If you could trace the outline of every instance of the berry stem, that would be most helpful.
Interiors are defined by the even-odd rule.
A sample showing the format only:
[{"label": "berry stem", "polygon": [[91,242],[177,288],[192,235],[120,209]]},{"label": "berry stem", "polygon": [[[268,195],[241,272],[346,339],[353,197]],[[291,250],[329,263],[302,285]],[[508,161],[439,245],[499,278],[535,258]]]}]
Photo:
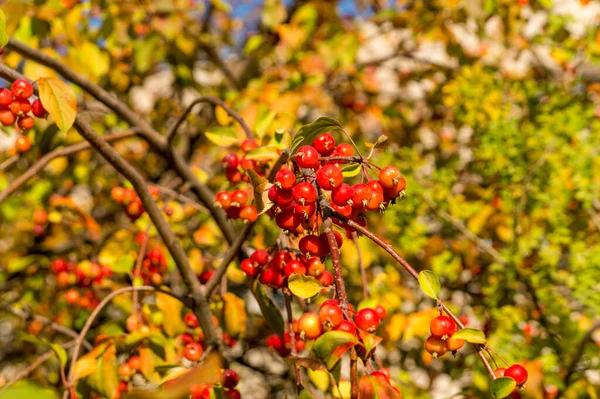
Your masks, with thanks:
[{"label": "berry stem", "polygon": [[[145,231],[143,240],[139,250],[133,275],[133,280],[140,275],[143,262],[144,258],[148,245],[148,237],[151,225],[149,225]],[[134,290],[132,294],[132,314],[136,314],[140,311],[139,304],[139,291]]]},{"label": "berry stem", "polygon": [[319,157],[319,161],[324,162],[341,161],[351,163],[361,163],[365,162],[362,156],[329,156],[327,157]]},{"label": "berry stem", "polygon": [[330,248],[334,272],[336,290],[340,299],[342,310],[347,311],[348,309],[348,301],[342,274],[340,258],[340,252],[332,228],[333,223],[330,217],[327,217],[323,223],[325,227],[324,231],[327,237]]},{"label": "berry stem", "polygon": [[[285,299],[285,304],[287,315],[288,327],[288,331],[290,335],[291,355],[293,359],[297,356],[296,345],[296,339],[295,334],[293,330],[293,315],[291,306],[292,296],[291,292],[288,288],[284,288],[283,291]],[[296,382],[297,392],[298,394],[304,389],[302,379],[300,368],[296,361],[294,364]]]}]

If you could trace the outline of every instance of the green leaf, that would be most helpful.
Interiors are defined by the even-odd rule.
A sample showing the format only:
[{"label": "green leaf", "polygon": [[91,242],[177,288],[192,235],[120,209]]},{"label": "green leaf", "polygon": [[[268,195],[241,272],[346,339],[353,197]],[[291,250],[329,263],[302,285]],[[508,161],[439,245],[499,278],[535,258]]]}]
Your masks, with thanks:
[{"label": "green leaf", "polygon": [[2,10],[0,10],[0,47],[4,47],[8,42],[9,38],[7,31],[6,24],[6,18]]},{"label": "green leaf", "polygon": [[41,399],[58,399],[59,396],[54,389],[38,386],[38,385],[26,380],[21,380],[4,390],[0,391],[0,399],[30,398]]},{"label": "green leaf", "polygon": [[328,369],[331,370],[338,362],[344,353],[359,343],[358,338],[353,334],[340,331],[331,331],[325,333],[315,340],[312,349],[312,351],[316,357],[324,361]]},{"label": "green leaf", "polygon": [[377,336],[360,329],[357,329],[363,345],[367,354],[370,354],[373,349],[380,343],[383,341],[383,338]]},{"label": "green leaf", "polygon": [[299,395],[298,394],[298,399],[314,399],[314,396],[311,394],[305,389],[304,390],[303,389]]},{"label": "green leaf", "polygon": [[245,46],[244,51],[247,55],[251,53],[260,47],[260,46],[264,41],[263,37],[259,35],[254,35],[256,36],[251,36],[247,41]]},{"label": "green leaf", "polygon": [[253,160],[262,161],[268,161],[276,159],[280,156],[277,150],[271,147],[258,147],[260,148],[253,149],[248,152],[244,158]]},{"label": "green leaf", "polygon": [[285,21],[287,14],[286,9],[284,5],[281,0],[266,0],[265,4],[263,8],[262,17],[262,24],[266,27],[272,30]]},{"label": "green leaf", "polygon": [[360,173],[362,164],[360,163],[349,163],[351,164],[344,165],[341,170],[344,177],[353,177],[359,174]]},{"label": "green leaf", "polygon": [[133,269],[135,265],[135,261],[134,257],[130,254],[125,254],[118,259],[114,262],[109,263],[109,267],[113,272],[118,273],[130,273]]},{"label": "green leaf", "polygon": [[252,288],[252,292],[256,299],[266,321],[272,329],[280,335],[283,336],[285,331],[283,318],[280,312],[268,295],[264,287],[256,279]]},{"label": "green leaf", "polygon": [[49,77],[51,78],[41,78],[38,80],[39,92],[39,96],[42,104],[54,120],[56,124],[63,133],[66,133],[72,126],[75,120],[77,112],[77,100],[74,92],[68,84],[57,78]]},{"label": "green leaf", "polygon": [[342,128],[341,124],[337,121],[328,117],[319,117],[317,120],[310,124],[302,126],[295,135],[293,139],[290,154],[294,155],[298,148],[306,144],[311,144],[312,142],[317,136],[334,128]]},{"label": "green leaf", "polygon": [[516,381],[509,377],[502,377],[492,381],[491,385],[490,390],[494,398],[504,398],[508,396],[513,392],[516,387]]},{"label": "green leaf", "polygon": [[26,256],[16,257],[11,259],[7,261],[6,270],[10,273],[16,273],[24,270],[28,267],[36,262],[37,257],[33,255]]},{"label": "green leaf", "polygon": [[221,147],[229,147],[240,143],[240,140],[237,136],[233,127],[224,127],[218,126],[213,128],[205,133],[206,137],[213,143]]},{"label": "green leaf", "polygon": [[485,344],[487,341],[485,335],[481,330],[470,328],[465,328],[458,331],[452,335],[452,338],[462,339],[470,343],[477,344]]},{"label": "green leaf", "polygon": [[384,135],[380,135],[375,143],[365,143],[365,146],[368,148],[375,148],[387,141],[388,137]]},{"label": "green leaf", "polygon": [[67,363],[68,357],[66,350],[61,346],[59,344],[53,343],[48,343],[48,344],[51,348],[57,355],[59,359],[61,366],[63,369],[65,368]]},{"label": "green leaf", "polygon": [[[261,140],[264,136],[268,128],[269,128],[273,121],[277,113],[274,111],[270,111],[265,114],[257,121],[255,129],[257,137]],[[248,158],[248,156],[245,157]]]},{"label": "green leaf", "polygon": [[419,273],[418,279],[421,290],[428,296],[433,299],[437,300],[440,290],[440,284],[438,276],[433,272],[428,270],[424,270]]},{"label": "green leaf", "polygon": [[301,274],[291,274],[288,279],[288,286],[291,292],[296,296],[305,299],[310,298],[314,296],[320,292],[323,287],[319,281],[314,277]]}]

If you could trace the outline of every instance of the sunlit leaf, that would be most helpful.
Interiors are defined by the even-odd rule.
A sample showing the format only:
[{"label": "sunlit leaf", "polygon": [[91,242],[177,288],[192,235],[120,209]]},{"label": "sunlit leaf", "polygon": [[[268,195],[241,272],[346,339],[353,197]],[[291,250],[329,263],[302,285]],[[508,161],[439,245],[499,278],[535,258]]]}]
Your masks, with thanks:
[{"label": "sunlit leaf", "polygon": [[342,168],[342,173],[344,177],[353,177],[359,174],[360,173],[362,164],[360,163],[349,163],[351,164],[344,165]]},{"label": "sunlit leaf", "polygon": [[312,353],[318,358],[324,361],[328,369],[331,370],[346,352],[359,343],[358,338],[353,334],[341,331],[331,331],[323,334],[318,338],[315,341],[312,347]]},{"label": "sunlit leaf", "polygon": [[59,359],[62,368],[64,368],[65,367],[67,363],[68,357],[66,350],[61,346],[59,344],[53,343],[49,343],[49,344],[52,349],[57,355]]},{"label": "sunlit leaf", "polygon": [[302,145],[311,144],[314,139],[319,135],[335,128],[340,128],[343,126],[337,121],[328,117],[319,117],[317,120],[310,124],[302,126],[295,135],[292,141],[292,144],[290,152],[293,155]]},{"label": "sunlit leaf", "polygon": [[224,304],[223,315],[224,315],[225,327],[226,332],[231,336],[235,338],[240,338],[245,334],[246,328],[247,316],[245,308],[245,304],[242,299],[231,293],[226,293],[223,297]]},{"label": "sunlit leaf", "polygon": [[256,279],[252,287],[252,291],[258,303],[264,317],[269,326],[280,335],[283,335],[285,331],[283,318],[279,310],[271,300],[262,284],[261,285]]},{"label": "sunlit leaf", "polygon": [[380,135],[375,143],[365,143],[365,146],[368,148],[376,148],[382,144],[387,141],[388,137],[385,135]]},{"label": "sunlit leaf", "polygon": [[130,273],[133,269],[135,265],[135,258],[130,254],[124,254],[118,258],[115,262],[111,262],[107,265],[113,272],[118,273]]},{"label": "sunlit leaf", "polygon": [[63,81],[57,78],[49,77],[51,78],[40,78],[38,81],[40,99],[44,107],[52,117],[61,131],[65,134],[71,127],[75,120],[77,112],[77,102],[75,94],[71,87]]},{"label": "sunlit leaf", "polygon": [[181,316],[183,305],[179,300],[168,295],[160,293],[156,293],[156,306],[162,311],[165,316],[162,326],[166,334],[172,337],[185,331],[186,326]]},{"label": "sunlit leaf", "polygon": [[452,338],[457,339],[462,339],[470,343],[479,344],[485,344],[487,341],[485,335],[481,330],[470,328],[465,328],[458,331],[452,335]]},{"label": "sunlit leaf", "polygon": [[244,158],[259,161],[268,161],[276,159],[280,156],[276,149],[269,147],[264,146],[249,151]]},{"label": "sunlit leaf", "polygon": [[260,140],[264,136],[267,130],[271,125],[274,119],[277,114],[275,111],[269,111],[260,118],[256,123],[255,130],[257,135]]},{"label": "sunlit leaf", "polygon": [[32,398],[37,399],[58,399],[62,396],[58,395],[57,391],[51,388],[39,386],[28,380],[23,379],[23,380],[17,382],[8,388],[0,390],[0,399]]},{"label": "sunlit leaf", "polygon": [[6,20],[4,13],[0,9],[0,47],[4,47],[8,42],[9,38],[7,31]]},{"label": "sunlit leaf", "polygon": [[424,270],[419,273],[418,279],[421,290],[428,296],[433,299],[437,300],[440,290],[440,283],[437,275],[433,272],[428,270]]},{"label": "sunlit leaf", "polygon": [[236,134],[234,127],[216,126],[210,130],[205,133],[206,137],[213,143],[221,147],[229,147],[235,145],[240,144],[240,140]]},{"label": "sunlit leaf", "polygon": [[502,377],[496,379],[491,382],[490,391],[494,398],[498,398],[498,399],[507,397],[513,392],[516,387],[516,381],[509,377]]},{"label": "sunlit leaf", "polygon": [[323,288],[321,284],[316,278],[302,274],[291,274],[288,279],[288,286],[291,292],[297,297],[305,299],[310,298],[314,296],[320,292],[322,288]]}]

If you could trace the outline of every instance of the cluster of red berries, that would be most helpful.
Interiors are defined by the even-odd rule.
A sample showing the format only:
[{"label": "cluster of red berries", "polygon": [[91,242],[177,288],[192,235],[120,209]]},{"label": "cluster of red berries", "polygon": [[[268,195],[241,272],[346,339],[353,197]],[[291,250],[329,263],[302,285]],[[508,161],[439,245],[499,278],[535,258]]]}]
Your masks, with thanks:
[{"label": "cluster of red berries", "polygon": [[240,146],[241,153],[229,153],[222,158],[222,163],[226,171],[226,177],[230,183],[236,184],[243,181],[248,183],[249,177],[246,171],[253,170],[260,176],[264,177],[267,166],[268,163],[246,158],[246,155],[252,150],[258,148],[258,144],[252,139],[245,139]]},{"label": "cluster of red berries", "polygon": [[[221,385],[224,390],[224,397],[227,399],[237,399],[241,398],[240,392],[235,388],[239,382],[239,376],[233,369],[223,369],[221,377]],[[190,389],[190,393],[191,399],[210,399],[212,387],[208,385],[194,384]]]},{"label": "cluster of red berries", "polygon": [[248,204],[250,199],[248,193],[240,188],[232,192],[224,191],[217,193],[216,198],[215,206],[222,208],[226,213],[229,218],[233,220],[240,219],[246,222],[251,223],[257,220],[258,214],[256,207]]},{"label": "cluster of red berries", "polygon": [[167,270],[167,260],[164,255],[162,250],[159,248],[154,248],[145,253],[139,273],[139,275],[143,280],[145,284],[151,283],[155,285],[159,285],[162,283],[164,274]]},{"label": "cluster of red berries", "polygon": [[286,286],[286,279],[293,274],[299,274],[308,275],[317,278],[323,287],[330,287],[333,283],[333,275],[328,271],[325,268],[319,257],[308,257],[287,251],[278,251],[271,257],[268,251],[259,249],[241,263],[241,270],[249,277],[254,278],[258,276],[260,282],[271,287],[277,289]]},{"label": "cluster of red berries", "polygon": [[[30,111],[35,117],[41,118],[45,118],[48,114],[39,99],[35,99],[31,102],[33,94],[33,87],[28,81],[21,79],[17,79],[12,85],[11,89],[4,88],[0,89],[0,123],[4,126],[12,126],[16,124],[21,131],[26,131],[34,127],[34,119],[29,115]],[[16,139],[15,147],[16,153],[23,153],[29,150],[31,146],[29,139],[25,136],[21,136]]]},{"label": "cluster of red berries", "polygon": [[[126,213],[133,222],[144,214],[145,210],[141,200],[138,196],[135,190],[119,186],[115,186],[111,191],[111,196],[115,202],[124,206]],[[153,197],[157,197],[159,193],[159,189],[150,185],[148,188]]]},{"label": "cluster of red berries", "polygon": [[518,364],[514,364],[507,368],[498,368],[494,371],[494,375],[498,378],[503,377],[508,377],[514,379],[518,387],[523,386],[526,382],[528,378],[528,373],[526,369],[522,365]]},{"label": "cluster of red berries", "polygon": [[[113,273],[111,269],[105,266],[102,266],[96,263],[83,262],[79,265],[74,262],[68,262],[61,258],[57,258],[50,265],[50,269],[56,276],[59,287],[64,288],[71,286],[77,286],[81,288],[88,288],[95,284],[99,284],[105,278],[111,277]],[[93,309],[100,303],[93,290],[87,290],[83,296],[78,289],[72,288],[66,291],[65,296],[66,302],[71,305],[76,305],[82,308],[89,309]]]},{"label": "cluster of red berries", "polygon": [[[388,369],[382,367],[381,369],[374,371],[370,374],[362,377],[359,382],[359,397],[362,399],[389,398],[402,399],[402,392],[394,385],[392,383],[391,375]],[[372,385],[374,381],[377,386]]]},{"label": "cluster of red berries", "polygon": [[454,352],[458,351],[464,344],[464,340],[451,337],[457,331],[456,323],[450,317],[441,315],[431,321],[430,328],[431,336],[428,337],[425,344],[425,349],[435,358],[441,357],[449,351]]}]

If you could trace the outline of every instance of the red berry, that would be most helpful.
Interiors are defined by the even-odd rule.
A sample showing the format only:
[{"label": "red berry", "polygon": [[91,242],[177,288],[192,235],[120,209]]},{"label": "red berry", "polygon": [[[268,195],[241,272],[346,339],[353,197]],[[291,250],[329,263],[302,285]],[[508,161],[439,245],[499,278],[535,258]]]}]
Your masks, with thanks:
[{"label": "red berry", "polygon": [[284,190],[277,187],[274,184],[269,190],[268,195],[269,199],[280,207],[284,207],[287,205],[291,205],[293,200],[292,191],[288,190]]},{"label": "red berry", "polygon": [[48,114],[47,110],[43,107],[43,104],[42,104],[40,99],[36,99],[33,103],[31,109],[31,110],[34,115],[35,116],[39,118],[45,118]]},{"label": "red berry", "polygon": [[369,180],[366,184],[370,187],[372,191],[377,191],[381,193],[382,195],[384,192],[384,188],[378,180]]},{"label": "red berry", "polygon": [[[338,145],[334,151],[333,156],[350,157],[354,156],[355,152],[353,146],[347,143],[342,143]],[[344,162],[339,162],[342,163]]]},{"label": "red berry", "polygon": [[384,188],[395,188],[401,178],[401,174],[398,168],[392,165],[388,165],[380,170],[379,175],[379,180]]},{"label": "red berry", "polygon": [[26,136],[19,136],[16,141],[15,143],[15,147],[18,153],[21,154],[27,152],[31,147],[31,143],[28,137]]},{"label": "red berry", "polygon": [[352,204],[353,208],[358,209],[366,208],[371,200],[371,190],[369,186],[365,184],[357,184],[353,186],[353,191]]},{"label": "red berry", "polygon": [[236,190],[232,193],[231,197],[232,203],[231,201],[231,206],[237,207],[241,207],[245,205],[248,200],[248,195],[245,191],[241,190]]},{"label": "red berry", "polygon": [[302,205],[298,203],[294,202],[294,212],[303,220],[308,220],[311,216],[315,215],[316,209],[316,205],[315,203],[306,205]]},{"label": "red berry", "polygon": [[4,126],[11,126],[15,123],[16,119],[16,117],[14,113],[10,110],[8,109],[4,109],[6,110],[0,110],[0,123]]},{"label": "red berry", "polygon": [[380,324],[380,320],[378,316],[376,311],[370,308],[364,308],[357,312],[358,313],[354,316],[354,320],[357,326],[361,329],[371,333],[375,332]]},{"label": "red berry", "polygon": [[302,205],[308,205],[316,202],[317,198],[317,194],[316,190],[312,184],[308,182],[302,182],[295,185],[292,191],[292,196],[294,200]]},{"label": "red berry", "polygon": [[0,88],[0,108],[7,108],[10,104],[12,102],[13,96],[12,92],[6,88],[2,88],[1,90]]},{"label": "red berry", "polygon": [[230,193],[226,191],[222,191],[218,193],[217,192],[215,206],[220,207],[224,209],[228,209],[230,206],[232,201],[232,197]]},{"label": "red berry", "polygon": [[194,313],[189,312],[189,313],[186,314],[184,318],[185,323],[188,327],[193,329],[198,327],[199,325],[198,319],[197,318]]},{"label": "red berry", "polygon": [[515,364],[506,369],[504,376],[512,378],[516,381],[518,387],[519,386],[524,385],[528,378],[528,373],[526,369],[522,366],[518,364]]},{"label": "red berry", "polygon": [[119,369],[119,373],[120,377],[126,380],[130,378],[133,374],[134,372],[131,367],[128,363],[124,363],[120,365]]},{"label": "red berry", "polygon": [[261,249],[257,249],[259,250],[254,251],[251,256],[252,261],[256,263],[260,266],[263,266],[267,264],[269,259],[269,253],[265,250]]},{"label": "red berry", "polygon": [[235,183],[239,183],[242,179],[242,173],[236,168],[227,168],[226,171],[226,177],[228,181],[235,184]]},{"label": "red berry", "polygon": [[356,334],[356,329],[355,324],[348,320],[343,320],[335,329],[335,330],[340,331],[347,332],[354,335]]},{"label": "red berry", "polygon": [[225,390],[225,399],[241,399],[241,394],[238,390],[232,389],[228,390]]},{"label": "red berry", "polygon": [[57,274],[61,272],[66,272],[68,267],[66,261],[60,258],[55,260],[50,264],[50,268],[53,272]]},{"label": "red berry", "polygon": [[[330,251],[330,247],[328,238],[327,234],[325,232],[321,233],[319,237],[323,245],[324,251],[322,256],[323,256],[327,255]],[[336,242],[338,248],[341,248],[343,244],[343,238],[342,234],[338,231],[334,230],[333,232]]]},{"label": "red berry", "polygon": [[384,192],[385,196],[391,199],[397,198],[402,192],[405,189],[406,185],[406,181],[404,177],[400,177],[398,183],[395,187],[391,188],[385,188],[384,186]]},{"label": "red berry", "polygon": [[27,81],[23,79],[17,79],[12,85],[11,91],[16,98],[25,99],[29,98],[33,93],[33,88],[31,84]]},{"label": "red berry", "polygon": [[306,267],[301,261],[297,260],[292,260],[288,262],[287,262],[284,268],[284,273],[286,277],[288,277],[292,274],[306,274]]},{"label": "red berry", "polygon": [[259,272],[260,269],[256,266],[250,258],[246,258],[248,259],[245,259],[241,262],[240,269],[249,277],[253,278],[257,276]]},{"label": "red berry", "polygon": [[312,142],[312,146],[318,151],[320,155],[324,156],[328,156],[332,154],[335,149],[335,139],[331,134],[327,132],[320,135]]},{"label": "red berry", "polygon": [[185,346],[184,353],[184,357],[188,360],[192,362],[196,362],[201,358],[203,351],[202,347],[199,343],[195,342],[191,342]]},{"label": "red berry", "polygon": [[456,330],[456,325],[454,321],[450,317],[446,316],[439,316],[431,321],[430,327],[430,331],[433,336],[440,339],[444,340],[452,336]]},{"label": "red berry", "polygon": [[330,203],[332,209],[335,211],[348,218],[351,216],[353,209],[351,205],[339,206],[332,202],[333,203]]},{"label": "red berry", "polygon": [[229,389],[233,389],[239,382],[239,377],[237,373],[233,370],[229,369],[225,369],[223,372],[222,377],[222,384],[224,388]]},{"label": "red berry", "polygon": [[448,350],[446,343],[446,341],[440,339],[433,336],[429,336],[425,343],[425,347],[426,351],[433,355],[434,358],[442,357]]},{"label": "red berry", "polygon": [[184,345],[186,345],[191,342],[195,342],[195,340],[192,335],[192,334],[186,332],[186,333],[181,334],[181,341],[182,341]]},{"label": "red berry", "polygon": [[327,329],[334,329],[339,326],[344,319],[344,315],[341,308],[336,304],[325,304],[320,307],[319,315],[319,319],[322,325]]},{"label": "red berry", "polygon": [[380,320],[382,320],[386,318],[387,314],[387,310],[381,305],[377,305],[375,309],[376,312]]},{"label": "red berry", "polygon": [[301,168],[317,168],[320,164],[319,159],[319,153],[314,147],[307,145],[300,147],[296,153],[294,159],[297,165]]},{"label": "red berry", "polygon": [[195,384],[190,387],[190,394],[193,398],[194,399],[208,399],[210,396],[210,388],[205,385],[197,384]]},{"label": "red berry", "polygon": [[9,108],[15,115],[19,116],[27,114],[31,109],[31,105],[29,101],[26,99],[24,99],[17,98],[13,100],[9,106]]},{"label": "red berry", "polygon": [[317,256],[324,256],[324,251],[325,249],[321,240],[319,236],[313,235],[306,235],[300,239],[298,244],[298,248],[300,252],[306,255]]},{"label": "red berry", "polygon": [[28,130],[34,127],[34,119],[30,116],[22,116],[18,118],[17,124],[20,129],[24,131]]},{"label": "red berry", "polygon": [[239,158],[236,154],[232,153],[229,153],[223,157],[222,162],[223,166],[227,169],[235,169],[238,167],[239,163]]},{"label": "red berry", "polygon": [[285,212],[281,212],[276,215],[275,220],[278,227],[284,230],[293,231],[299,226],[301,221],[299,217],[292,211],[287,211]]},{"label": "red berry", "polygon": [[236,206],[230,206],[230,207],[226,209],[226,214],[230,220],[235,220],[239,218],[240,210],[241,210],[240,207]]},{"label": "red berry", "polygon": [[77,303],[79,301],[80,297],[79,292],[73,289],[69,290],[68,290],[65,295],[66,301],[69,304],[73,305]]},{"label": "red berry", "polygon": [[382,208],[382,203],[384,199],[383,192],[375,191],[371,190],[371,197],[366,207],[368,211],[382,210],[385,208]]},{"label": "red berry", "polygon": [[318,281],[322,284],[321,285],[325,287],[329,287],[333,285],[334,281],[334,279],[333,274],[326,270],[322,272],[322,274],[318,277]]},{"label": "red berry", "polygon": [[249,206],[244,206],[240,211],[239,217],[243,220],[247,222],[252,223],[256,221],[258,217],[258,215],[256,207],[252,205],[247,205]]},{"label": "red berry", "polygon": [[285,345],[284,341],[282,337],[276,334],[274,334],[267,337],[265,342],[265,346],[272,348],[278,352],[282,351],[283,350]]},{"label": "red berry", "polygon": [[298,327],[302,338],[310,340],[318,338],[322,334],[323,330],[318,315],[314,313],[305,313],[298,321]]},{"label": "red berry", "polygon": [[377,370],[370,374],[370,376],[376,379],[379,384],[386,386],[386,385],[390,385],[390,380],[387,374],[381,371]]},{"label": "red berry", "polygon": [[240,161],[240,165],[243,170],[254,170],[256,167],[256,163],[254,160],[245,158],[242,158]]},{"label": "red berry", "polygon": [[323,189],[329,191],[334,189],[340,186],[343,182],[344,177],[341,170],[338,166],[334,165],[326,165],[318,170],[316,177],[318,185]]},{"label": "red berry", "polygon": [[455,338],[449,337],[446,341],[447,346],[449,351],[453,351],[453,352],[458,350],[464,346],[465,341],[459,338]]},{"label": "red berry", "polygon": [[325,267],[318,257],[311,257],[311,258],[307,260],[306,264],[307,274],[313,277],[318,278],[324,273],[325,269]]},{"label": "red berry", "polygon": [[280,169],[276,175],[275,180],[275,185],[279,188],[283,190],[291,190],[296,183],[296,176],[291,170],[287,169]]},{"label": "red berry", "polygon": [[258,146],[256,142],[252,139],[247,139],[243,141],[240,146],[242,151],[247,154],[250,150],[258,148]]},{"label": "red berry", "polygon": [[343,182],[339,187],[335,188],[332,192],[331,198],[333,203],[339,206],[344,206],[348,205],[350,200],[352,200],[354,193],[353,187]]}]

